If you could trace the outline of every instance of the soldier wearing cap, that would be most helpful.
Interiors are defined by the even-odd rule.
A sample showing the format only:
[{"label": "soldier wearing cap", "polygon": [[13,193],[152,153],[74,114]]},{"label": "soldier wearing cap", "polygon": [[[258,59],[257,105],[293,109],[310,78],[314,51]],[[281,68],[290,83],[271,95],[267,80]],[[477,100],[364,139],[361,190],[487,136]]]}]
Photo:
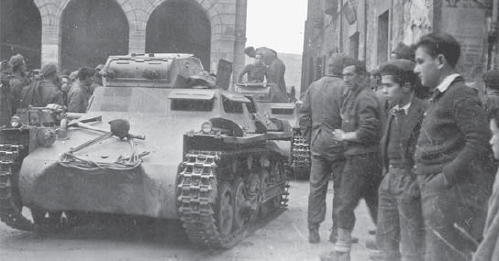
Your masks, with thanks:
[{"label": "soldier wearing cap", "polygon": [[389,111],[381,142],[381,147],[384,177],[378,189],[378,205],[377,242],[380,253],[379,260],[409,260],[414,261],[423,260],[424,242],[424,229],[421,206],[420,194],[415,175],[412,171],[414,164],[414,153],[425,111],[428,107],[428,103],[416,97],[414,91],[420,83],[418,78],[413,72],[416,63],[403,59],[391,61],[380,66],[381,82],[381,93],[392,107]]},{"label": "soldier wearing cap", "polygon": [[93,75],[95,74],[95,70],[87,67],[83,67],[78,70],[78,79],[79,80],[75,81],[68,94],[68,112],[85,113],[88,105],[88,102],[92,94],[90,87],[93,82]]},{"label": "soldier wearing cap", "polygon": [[30,105],[37,107],[44,107],[50,104],[55,104],[64,105],[62,94],[59,88],[56,84],[59,82],[59,78],[57,74],[57,66],[53,63],[47,63],[42,65],[41,72],[40,70],[41,79],[35,81],[30,85],[26,86],[23,90],[22,95],[21,107],[26,107]]},{"label": "soldier wearing cap", "polygon": [[342,86],[343,81],[341,77],[343,67],[354,62],[353,58],[350,58],[341,54],[335,54],[328,59],[328,74],[317,81],[313,82],[307,90],[304,96],[302,105],[299,112],[299,123],[301,128],[311,147],[311,159],[310,190],[308,204],[308,217],[309,239],[309,243],[319,243],[320,239],[319,228],[320,224],[324,221],[326,212],[326,197],[329,179],[332,173],[334,185],[333,210],[333,229],[330,236],[330,241],[336,242],[338,232],[337,228],[336,209],[338,205],[339,178],[344,166],[343,144],[333,139],[332,131],[341,127],[340,109],[342,102],[344,89]]},{"label": "soldier wearing cap", "polygon": [[12,77],[9,83],[11,92],[11,98],[12,114],[15,114],[19,105],[23,88],[29,84],[29,79],[27,78],[26,67],[25,61],[23,55],[17,54],[10,58],[9,62],[12,67]]}]

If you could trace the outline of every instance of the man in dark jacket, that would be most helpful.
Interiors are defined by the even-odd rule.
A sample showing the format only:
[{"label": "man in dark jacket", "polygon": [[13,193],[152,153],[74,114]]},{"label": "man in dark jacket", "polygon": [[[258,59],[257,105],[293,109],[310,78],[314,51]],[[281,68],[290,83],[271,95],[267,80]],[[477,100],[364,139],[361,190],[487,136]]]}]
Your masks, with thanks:
[{"label": "man in dark jacket", "polygon": [[23,55],[17,54],[10,58],[9,62],[12,67],[12,78],[9,83],[12,97],[11,103],[12,109],[12,114],[15,114],[20,104],[22,92],[23,88],[30,83],[26,71],[26,66],[25,61]]},{"label": "man in dark jacket", "polygon": [[24,88],[22,94],[22,99],[20,105],[20,107],[26,108],[30,105],[37,107],[44,107],[49,104],[53,104],[64,105],[62,94],[58,86],[54,83],[57,83],[59,79],[57,72],[57,66],[53,63],[47,63],[43,64],[40,72],[41,76],[41,79],[36,80],[32,83]]},{"label": "man in dark jacket", "polygon": [[416,63],[401,58],[381,65],[380,72],[382,77],[381,92],[393,106],[389,112],[381,143],[384,177],[379,187],[378,209],[377,238],[378,249],[381,250],[381,260],[391,261],[400,260],[423,261],[424,239],[424,230],[419,189],[417,184],[416,177],[412,171],[414,164],[414,153],[425,111],[429,104],[416,97],[414,91],[419,84],[419,80],[413,72]]},{"label": "man in dark jacket", "polygon": [[337,233],[337,228],[336,211],[338,196],[339,177],[343,168],[344,159],[343,154],[343,144],[333,139],[332,131],[341,127],[340,109],[343,97],[343,91],[341,74],[345,64],[352,64],[353,59],[339,54],[334,54],[328,61],[328,74],[317,81],[312,83],[305,94],[302,105],[299,112],[299,123],[301,128],[311,147],[311,158],[310,189],[308,205],[308,217],[309,239],[309,243],[317,243],[320,241],[319,230],[320,223],[324,222],[326,211],[326,197],[329,179],[332,172],[334,185],[333,212],[333,230],[330,237],[330,241],[336,241]]},{"label": "man in dark jacket", "polygon": [[68,112],[85,113],[88,106],[88,102],[92,94],[92,90],[90,88],[93,82],[93,76],[95,72],[93,68],[83,67],[78,70],[78,79],[79,80],[75,81],[68,94]]},{"label": "man in dark jacket", "polygon": [[338,229],[338,239],[335,246],[335,251],[321,256],[321,260],[334,260],[339,257],[343,260],[350,260],[351,235],[355,222],[355,216],[354,211],[361,198],[365,199],[374,223],[376,223],[378,205],[377,200],[377,191],[381,178],[381,167],[379,145],[381,134],[381,108],[375,93],[368,86],[366,69],[362,62],[357,61],[354,65],[346,66],[343,70],[343,83],[346,93],[341,109],[342,129],[335,129],[332,136],[335,140],[344,142],[345,149],[344,154],[346,159],[344,168],[340,178],[339,193],[340,199],[337,211]]},{"label": "man in dark jacket", "polygon": [[488,143],[490,135],[484,109],[475,90],[466,86],[462,77],[454,71],[460,55],[460,45],[450,34],[440,33],[432,33],[421,38],[417,45],[415,73],[419,74],[422,84],[433,90],[430,106],[422,123],[422,130],[418,140],[415,155],[416,162],[414,167],[421,193],[423,215],[426,231],[425,241],[426,245],[425,261],[449,260],[458,261],[471,259],[471,252],[475,248],[474,243],[462,235],[454,226],[461,226],[477,239],[481,237],[487,210],[487,201],[490,196],[494,170],[490,160],[491,155]]}]

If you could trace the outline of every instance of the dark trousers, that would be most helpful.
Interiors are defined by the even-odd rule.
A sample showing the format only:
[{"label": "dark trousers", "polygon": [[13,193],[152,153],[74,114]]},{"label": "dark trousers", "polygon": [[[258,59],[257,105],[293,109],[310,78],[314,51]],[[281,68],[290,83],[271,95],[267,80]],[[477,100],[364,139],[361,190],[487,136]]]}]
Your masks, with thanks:
[{"label": "dark trousers", "polygon": [[417,180],[421,193],[423,216],[426,231],[425,238],[426,243],[425,261],[458,261],[471,260],[471,253],[475,248],[474,244],[460,233],[453,225],[456,223],[471,233],[476,235],[478,230],[482,231],[486,213],[486,207],[470,202],[482,189],[478,187],[473,188],[474,184],[466,180],[461,181],[453,185],[449,188],[442,185],[434,184],[438,181],[437,175],[444,175],[441,173],[434,175],[419,175]]},{"label": "dark trousers", "polygon": [[381,171],[381,162],[379,153],[375,152],[358,155],[348,156],[346,158],[345,166],[340,179],[339,196],[339,206],[337,210],[338,227],[344,229],[352,231],[355,223],[355,216],[354,211],[360,200],[363,198],[366,202],[372,218],[375,224],[377,223],[378,197],[378,187],[382,178]]},{"label": "dark trousers", "polygon": [[416,176],[407,169],[401,168],[395,168],[390,166],[379,187],[378,212],[377,232],[376,236],[378,247],[384,254],[384,260],[389,261],[421,261],[424,253],[424,229],[419,188],[416,180]]},{"label": "dark trousers", "polygon": [[332,212],[333,230],[337,223],[336,218],[336,209],[338,205],[337,200],[338,189],[339,183],[338,178],[340,177],[344,164],[343,160],[334,159],[317,153],[312,153],[310,180],[310,189],[308,201],[308,228],[316,228],[324,221],[326,212],[326,196],[328,188],[328,183],[332,174],[333,178],[333,187],[334,191]]}]

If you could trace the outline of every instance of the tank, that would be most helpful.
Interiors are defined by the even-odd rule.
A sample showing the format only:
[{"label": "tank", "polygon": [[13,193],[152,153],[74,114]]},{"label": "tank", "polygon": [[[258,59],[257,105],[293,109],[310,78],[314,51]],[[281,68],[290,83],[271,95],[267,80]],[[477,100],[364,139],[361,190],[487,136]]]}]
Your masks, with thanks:
[{"label": "tank", "polygon": [[302,134],[298,122],[298,113],[301,103],[299,102],[290,102],[286,103],[282,102],[274,102],[275,100],[272,96],[272,87],[264,83],[237,83],[235,89],[235,91],[240,93],[253,100],[256,104],[258,114],[264,115],[274,119],[279,119],[286,120],[291,124],[293,136],[290,143],[286,142],[276,142],[282,151],[284,151],[288,159],[286,166],[286,169],[290,172],[289,175],[297,179],[308,179],[310,175],[311,157],[309,144]]},{"label": "tank", "polygon": [[[240,94],[217,88],[216,82],[225,82],[205,72],[199,59],[189,54],[132,54],[109,57],[103,69],[104,86],[96,88],[89,104],[88,111],[82,115],[62,114],[61,120],[50,124],[40,123],[37,128],[52,129],[52,142],[43,143],[42,135],[35,135],[35,128],[26,126],[29,144],[14,139],[2,142],[0,155],[2,164],[2,195],[8,194],[0,202],[2,220],[11,227],[27,230],[39,227],[52,231],[73,226],[93,215],[122,215],[163,219],[180,220],[192,243],[211,248],[230,248],[242,239],[249,224],[267,214],[271,209],[285,206],[287,199],[287,175],[282,169],[286,159],[276,147],[274,140],[291,140],[292,133],[286,121],[274,121],[256,116],[249,111],[254,106],[249,99]],[[22,216],[21,207],[31,209],[33,222]],[[11,126],[13,131],[24,131],[18,126]]]}]

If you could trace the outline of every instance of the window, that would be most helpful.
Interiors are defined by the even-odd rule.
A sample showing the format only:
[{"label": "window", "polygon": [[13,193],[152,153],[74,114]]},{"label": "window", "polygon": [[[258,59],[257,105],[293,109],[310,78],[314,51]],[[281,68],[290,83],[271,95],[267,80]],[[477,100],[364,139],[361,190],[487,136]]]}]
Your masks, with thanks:
[{"label": "window", "polygon": [[235,113],[242,114],[243,112],[243,106],[242,102],[241,102],[230,100],[225,97],[223,97],[223,105],[225,112],[230,113]]},{"label": "window", "polygon": [[292,115],[294,114],[294,110],[292,107],[291,109],[287,108],[272,108],[271,111],[272,114],[288,115]]},{"label": "window", "polygon": [[211,111],[213,108],[213,99],[207,100],[200,100],[190,99],[192,100],[184,99],[172,99],[171,104],[171,110],[174,111]]}]

